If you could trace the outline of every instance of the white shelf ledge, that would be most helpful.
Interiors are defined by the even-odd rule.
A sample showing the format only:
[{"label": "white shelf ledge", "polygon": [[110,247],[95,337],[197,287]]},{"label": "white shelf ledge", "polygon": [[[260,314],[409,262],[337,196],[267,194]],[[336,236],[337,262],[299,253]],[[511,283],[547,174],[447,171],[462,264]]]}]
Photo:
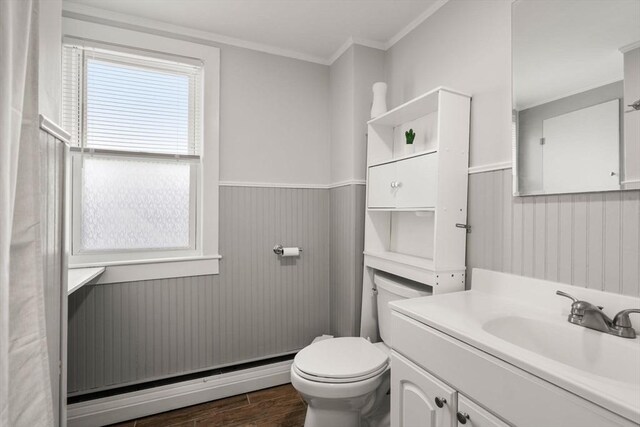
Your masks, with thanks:
[{"label": "white shelf ledge", "polygon": [[[440,287],[444,289],[460,290],[464,288],[464,281],[463,276],[465,272],[466,268],[462,266],[455,268],[440,269],[436,270],[433,259],[424,258],[388,251],[380,252],[364,251],[364,263],[366,267],[384,271],[419,282],[427,284],[434,287],[434,292],[438,292]],[[458,280],[461,284],[452,286],[449,282],[449,277],[460,276]]]},{"label": "white shelf ledge", "polygon": [[438,111],[438,92],[445,91],[470,98],[472,96],[444,87],[439,87],[397,107],[371,120],[367,123],[371,125],[397,126],[424,116],[433,112]]},{"label": "white shelf ledge", "polygon": [[94,267],[90,268],[74,268],[68,270],[68,295],[72,294],[72,293],[80,288],[98,277],[105,271],[105,267]]},{"label": "white shelf ledge", "polygon": [[366,256],[373,257],[406,265],[434,271],[434,264],[432,259],[424,258],[393,252],[388,251],[384,252],[377,252],[365,251],[364,253]]},{"label": "white shelf ledge", "polygon": [[386,212],[433,212],[437,211],[435,207],[426,207],[406,208],[381,208],[371,207],[366,209],[371,212],[379,211]]},{"label": "white shelf ledge", "polygon": [[438,151],[436,148],[431,150],[427,150],[414,153],[406,155],[372,163],[367,166],[373,167],[400,161],[426,155],[437,153]]}]

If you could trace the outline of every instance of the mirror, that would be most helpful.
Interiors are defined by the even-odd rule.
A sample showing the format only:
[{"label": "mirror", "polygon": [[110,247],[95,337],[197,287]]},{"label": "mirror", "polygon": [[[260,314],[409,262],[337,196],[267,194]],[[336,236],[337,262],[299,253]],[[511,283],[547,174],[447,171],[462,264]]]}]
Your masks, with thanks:
[{"label": "mirror", "polygon": [[514,195],[532,195],[640,189],[640,104],[640,40],[640,0],[516,0],[512,7],[513,106],[512,123],[514,150]]}]

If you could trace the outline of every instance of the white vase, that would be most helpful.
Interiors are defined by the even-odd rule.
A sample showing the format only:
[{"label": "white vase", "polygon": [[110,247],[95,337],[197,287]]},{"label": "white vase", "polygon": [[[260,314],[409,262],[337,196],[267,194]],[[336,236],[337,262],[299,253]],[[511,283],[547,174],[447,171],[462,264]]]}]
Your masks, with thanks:
[{"label": "white vase", "polygon": [[413,144],[406,144],[405,142],[404,155],[410,155],[414,153],[415,153],[415,145]]},{"label": "white vase", "polygon": [[387,84],[383,82],[375,82],[372,87],[373,93],[373,101],[371,111],[371,118],[374,118],[386,112],[387,112],[386,96],[387,88]]}]

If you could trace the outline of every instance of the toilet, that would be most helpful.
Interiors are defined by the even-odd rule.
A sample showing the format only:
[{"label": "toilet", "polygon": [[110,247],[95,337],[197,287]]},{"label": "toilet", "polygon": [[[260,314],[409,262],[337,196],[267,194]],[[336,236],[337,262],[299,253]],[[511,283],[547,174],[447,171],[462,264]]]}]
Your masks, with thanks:
[{"label": "toilet", "polygon": [[359,426],[372,427],[389,426],[389,397],[390,371],[389,363],[390,349],[390,333],[391,311],[387,303],[401,299],[414,298],[431,295],[429,288],[393,276],[377,273],[374,278],[377,291],[378,328],[382,342],[372,343],[367,339],[360,337],[329,338],[312,343],[297,354],[291,368],[291,383],[302,396],[308,406],[304,427],[336,426],[343,427]]}]

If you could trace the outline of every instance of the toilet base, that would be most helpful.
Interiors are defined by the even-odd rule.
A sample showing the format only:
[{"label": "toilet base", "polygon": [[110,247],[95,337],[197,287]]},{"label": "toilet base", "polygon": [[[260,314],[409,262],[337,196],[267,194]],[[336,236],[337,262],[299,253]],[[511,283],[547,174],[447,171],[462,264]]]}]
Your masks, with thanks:
[{"label": "toilet base", "polygon": [[328,426],[345,427],[359,427],[362,425],[360,421],[360,411],[350,411],[344,410],[340,411],[332,409],[327,409],[317,408],[309,406],[307,410],[304,427],[324,427]]},{"label": "toilet base", "polygon": [[380,400],[376,399],[376,405],[371,412],[365,415],[360,410],[344,407],[340,408],[332,405],[332,408],[323,408],[310,404],[307,408],[304,427],[324,427],[328,426],[337,427],[390,427],[390,401],[389,396]]},{"label": "toilet base", "polygon": [[334,399],[323,397],[321,398],[300,393],[308,406],[305,421],[305,427],[390,427],[390,403],[389,388],[390,378],[388,370],[382,378],[382,382],[376,390],[372,393],[348,399]]}]

